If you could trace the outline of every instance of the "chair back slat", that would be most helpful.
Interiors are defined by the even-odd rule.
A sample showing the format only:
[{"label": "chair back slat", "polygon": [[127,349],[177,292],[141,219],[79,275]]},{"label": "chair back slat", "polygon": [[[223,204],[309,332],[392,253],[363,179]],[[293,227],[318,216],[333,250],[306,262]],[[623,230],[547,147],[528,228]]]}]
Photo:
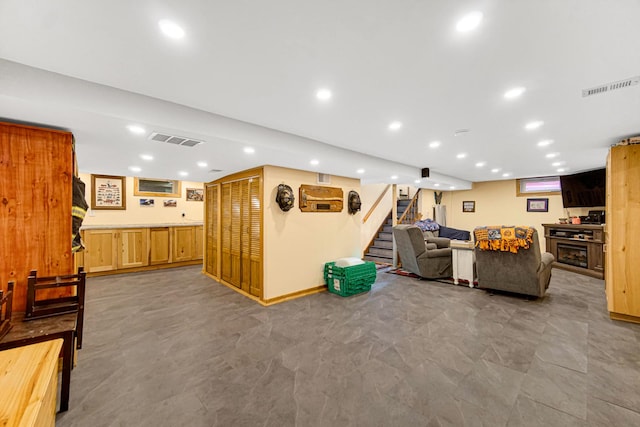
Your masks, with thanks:
[{"label": "chair back slat", "polygon": [[8,288],[7,292],[3,292],[0,289],[0,339],[6,335],[11,327],[12,305],[13,296],[14,282],[10,281],[12,282],[8,282]]}]

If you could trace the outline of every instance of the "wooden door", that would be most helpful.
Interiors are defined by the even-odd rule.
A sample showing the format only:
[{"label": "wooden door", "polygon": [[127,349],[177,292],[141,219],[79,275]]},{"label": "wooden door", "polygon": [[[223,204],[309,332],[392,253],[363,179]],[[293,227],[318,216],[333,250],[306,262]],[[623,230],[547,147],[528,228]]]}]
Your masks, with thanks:
[{"label": "wooden door", "polygon": [[107,230],[85,230],[84,235],[85,250],[84,253],[84,265],[85,269],[88,273],[106,271],[116,270],[118,265],[117,242],[117,230],[105,229]]},{"label": "wooden door", "polygon": [[244,180],[240,182],[240,214],[241,218],[240,225],[240,242],[241,248],[240,252],[241,258],[240,272],[241,286],[242,290],[249,293],[250,289],[251,276],[250,267],[250,215],[249,180]]},{"label": "wooden door", "polygon": [[204,246],[203,235],[203,226],[194,226],[194,253],[193,258],[194,260],[203,259]]},{"label": "wooden door", "polygon": [[192,260],[194,256],[194,227],[189,226],[181,227],[174,227],[173,240],[174,247],[173,258],[173,262],[179,262]]},{"label": "wooden door", "polygon": [[171,263],[170,236],[170,229],[167,227],[162,227],[158,228],[150,228],[150,250],[149,265],[163,264]]},{"label": "wooden door", "polygon": [[248,181],[248,206],[249,210],[248,219],[248,230],[247,237],[249,241],[249,268],[248,268],[250,276],[249,285],[249,292],[253,295],[262,298],[262,226],[261,177],[254,177]]},{"label": "wooden door", "polygon": [[219,202],[219,185],[207,184],[205,187],[205,206],[206,213],[205,218],[206,236],[205,240],[206,242],[204,266],[206,272],[218,278],[218,234]]},{"label": "wooden door", "polygon": [[231,224],[231,183],[222,183],[221,188],[221,246],[220,250],[221,254],[221,276],[224,281],[231,283],[232,271],[231,252],[231,235],[232,231]]},{"label": "wooden door", "polygon": [[137,228],[133,229],[122,229],[118,231],[118,268],[127,268],[142,267],[149,264],[148,241],[149,236],[147,228]]}]

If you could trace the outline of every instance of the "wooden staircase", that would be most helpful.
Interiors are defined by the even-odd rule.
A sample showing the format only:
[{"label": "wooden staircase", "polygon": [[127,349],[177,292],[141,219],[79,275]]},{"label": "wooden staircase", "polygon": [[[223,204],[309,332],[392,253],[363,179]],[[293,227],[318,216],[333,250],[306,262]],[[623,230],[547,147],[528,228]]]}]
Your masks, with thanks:
[{"label": "wooden staircase", "polygon": [[[383,264],[393,265],[393,246],[392,223],[392,215],[390,212],[385,221],[382,225],[372,244],[365,253],[364,260]],[[397,209],[398,219],[401,219],[406,210],[413,201],[410,199],[399,199],[397,202]]]}]

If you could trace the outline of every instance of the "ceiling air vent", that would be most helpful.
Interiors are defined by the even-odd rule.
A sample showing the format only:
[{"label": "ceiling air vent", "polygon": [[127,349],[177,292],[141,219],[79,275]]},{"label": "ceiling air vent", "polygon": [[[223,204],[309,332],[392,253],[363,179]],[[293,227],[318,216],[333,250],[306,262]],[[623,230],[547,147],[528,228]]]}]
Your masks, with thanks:
[{"label": "ceiling air vent", "polygon": [[317,176],[317,183],[320,184],[330,184],[331,182],[331,175],[322,173],[318,173]]},{"label": "ceiling air vent", "polygon": [[153,132],[149,137],[150,140],[161,142],[164,142],[176,145],[180,145],[189,147],[193,147],[203,142],[201,141],[179,136],[165,134],[157,132]]},{"label": "ceiling air vent", "polygon": [[208,171],[210,172],[208,173],[217,173],[222,172],[222,170],[216,169],[212,169]]},{"label": "ceiling air vent", "polygon": [[610,83],[587,89],[582,89],[582,96],[585,97],[598,94],[604,93],[613,90],[625,88],[636,85],[640,82],[640,76],[636,76],[631,78]]}]

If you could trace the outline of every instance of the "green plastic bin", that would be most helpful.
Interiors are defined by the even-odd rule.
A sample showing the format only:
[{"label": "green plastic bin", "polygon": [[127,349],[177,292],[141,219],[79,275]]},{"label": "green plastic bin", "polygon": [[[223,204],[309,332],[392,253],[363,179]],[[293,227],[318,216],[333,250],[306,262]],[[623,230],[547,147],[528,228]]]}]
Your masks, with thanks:
[{"label": "green plastic bin", "polygon": [[326,263],[324,269],[324,276],[329,292],[345,297],[361,293],[370,291],[372,285],[375,281],[377,272],[375,263],[367,261],[366,263],[345,267],[335,266],[335,262]]}]

